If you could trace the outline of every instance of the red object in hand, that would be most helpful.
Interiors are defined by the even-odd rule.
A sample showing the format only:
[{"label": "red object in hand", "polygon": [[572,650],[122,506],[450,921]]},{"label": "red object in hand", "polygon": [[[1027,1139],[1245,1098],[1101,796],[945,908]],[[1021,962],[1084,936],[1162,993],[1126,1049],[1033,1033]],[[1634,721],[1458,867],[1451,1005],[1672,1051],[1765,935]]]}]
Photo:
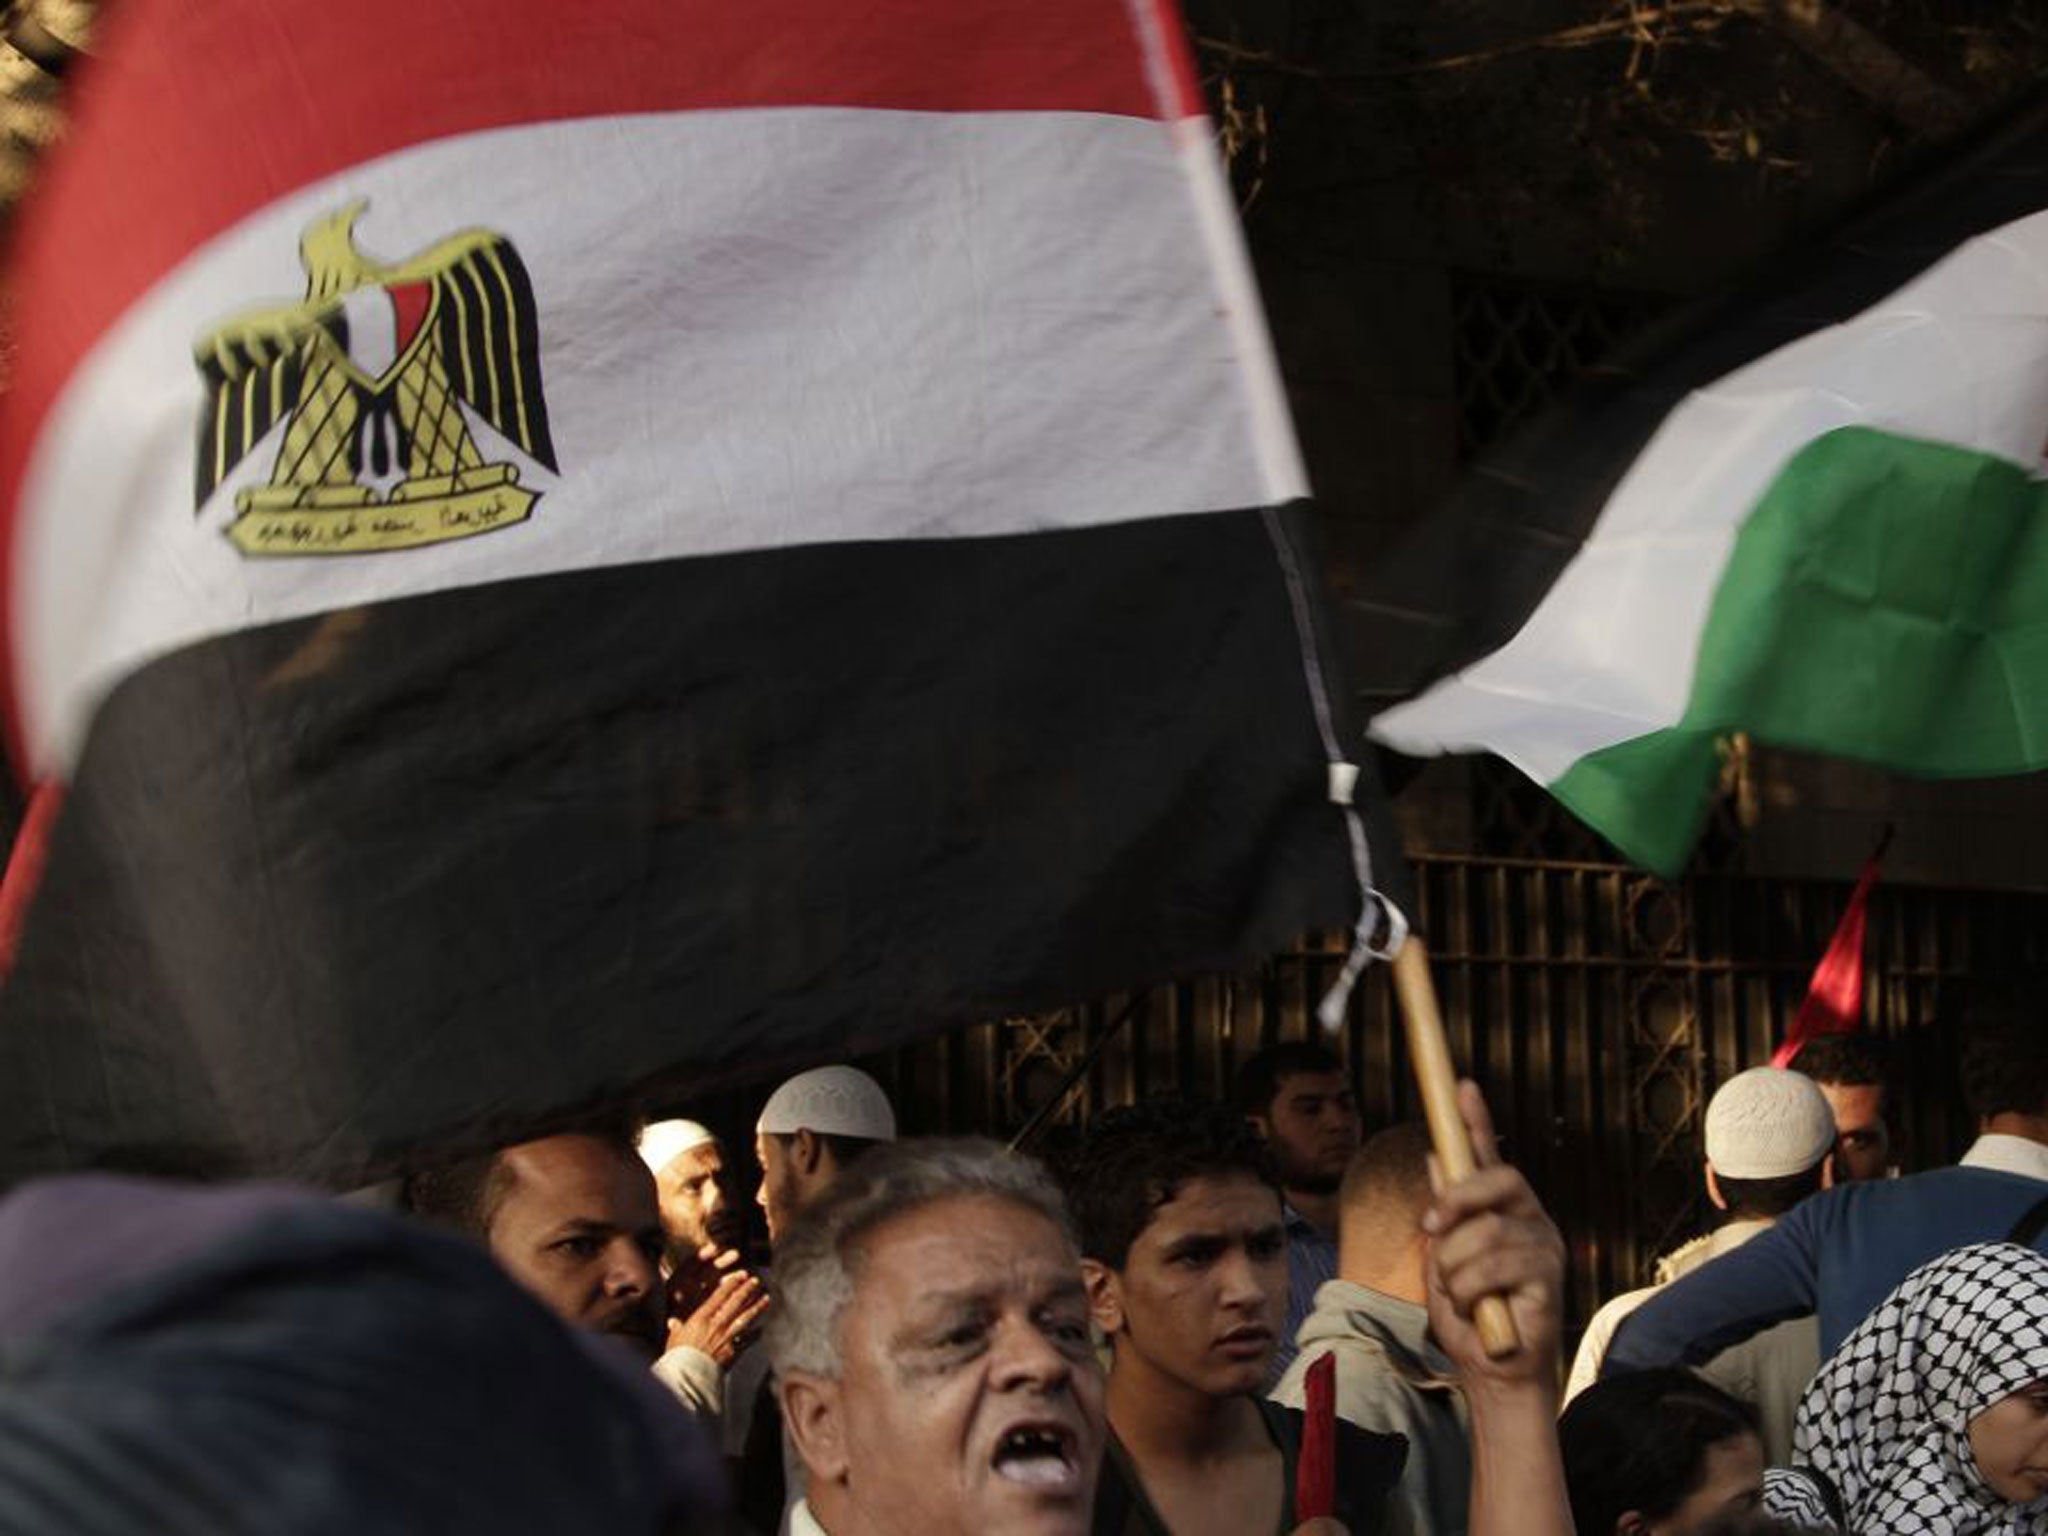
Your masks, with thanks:
[{"label": "red object in hand", "polygon": [[1308,1368],[1305,1379],[1305,1414],[1301,1451],[1297,1467],[1294,1523],[1335,1515],[1335,1356],[1333,1352],[1324,1354]]}]

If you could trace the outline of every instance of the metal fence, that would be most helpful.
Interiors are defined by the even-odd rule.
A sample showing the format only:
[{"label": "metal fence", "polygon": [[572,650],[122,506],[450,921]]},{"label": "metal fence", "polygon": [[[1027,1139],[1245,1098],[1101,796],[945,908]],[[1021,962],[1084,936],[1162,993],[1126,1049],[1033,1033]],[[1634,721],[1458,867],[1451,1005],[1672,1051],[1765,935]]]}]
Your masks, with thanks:
[{"label": "metal fence", "polygon": [[1453,323],[1451,338],[1458,407],[1459,457],[1472,457],[1542,410],[1573,382],[1674,306],[1665,295],[1540,284],[1508,274],[1452,273]]},{"label": "metal fence", "polygon": [[[1784,882],[1708,873],[1670,884],[1613,863],[1435,857],[1415,861],[1418,927],[1429,936],[1455,1058],[1487,1088],[1512,1158],[1527,1171],[1570,1241],[1568,1320],[1575,1329],[1603,1297],[1645,1280],[1654,1256],[1705,1226],[1699,1121],[1714,1086],[1738,1069],[1766,1060],[1847,900],[1848,882]],[[870,1064],[890,1087],[909,1131],[1014,1134],[1094,1048],[1100,1053],[1047,1126],[1051,1139],[1070,1134],[1097,1110],[1160,1092],[1222,1097],[1238,1064],[1265,1043],[1316,1033],[1315,1005],[1343,962],[1342,938],[1330,934],[1243,975],[1204,978],[1045,1016],[974,1027],[906,1048]],[[1892,1042],[1899,1093],[1892,1117],[1895,1151],[1909,1169],[1951,1159],[1971,1134],[1955,1083],[1954,1005],[1966,982],[2036,968],[2048,954],[2048,895],[1878,887],[1870,913],[1866,999],[1868,1027]],[[1384,975],[1376,969],[1355,996],[1338,1045],[1354,1075],[1368,1128],[1416,1113],[1406,1055]]]}]

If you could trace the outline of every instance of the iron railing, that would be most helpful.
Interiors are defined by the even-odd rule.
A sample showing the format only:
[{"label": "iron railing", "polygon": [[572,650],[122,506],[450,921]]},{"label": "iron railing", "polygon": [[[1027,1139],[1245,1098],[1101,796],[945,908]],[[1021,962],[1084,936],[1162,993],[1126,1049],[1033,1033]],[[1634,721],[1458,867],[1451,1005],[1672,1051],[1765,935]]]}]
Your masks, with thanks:
[{"label": "iron railing", "polygon": [[[1570,1241],[1568,1312],[1575,1326],[1606,1296],[1644,1281],[1655,1256],[1706,1225],[1699,1122],[1715,1084],[1768,1058],[1847,899],[1848,882],[1795,882],[1706,873],[1672,884],[1610,862],[1432,857],[1414,860],[1418,928],[1429,936],[1455,1058],[1486,1087],[1511,1156],[1529,1175]],[[1237,1066],[1265,1043],[1316,1034],[1315,1006],[1343,963],[1343,938],[1319,935],[1243,975],[1204,977],[1038,1017],[975,1026],[905,1048],[871,1063],[893,1093],[908,1132],[1010,1135],[1043,1111],[1077,1063],[1096,1052],[1065,1102],[1044,1115],[1050,1145],[1105,1107],[1160,1093],[1223,1098]],[[1894,1047],[1900,1091],[1892,1110],[1895,1152],[1909,1169],[1952,1159],[1971,1134],[1955,1082],[1955,998],[1966,982],[2035,969],[2048,954],[2048,895],[1879,886],[1871,904],[1865,1018]],[[1384,974],[1374,971],[1356,993],[1336,1045],[1353,1072],[1368,1129],[1417,1113],[1407,1059]]]}]

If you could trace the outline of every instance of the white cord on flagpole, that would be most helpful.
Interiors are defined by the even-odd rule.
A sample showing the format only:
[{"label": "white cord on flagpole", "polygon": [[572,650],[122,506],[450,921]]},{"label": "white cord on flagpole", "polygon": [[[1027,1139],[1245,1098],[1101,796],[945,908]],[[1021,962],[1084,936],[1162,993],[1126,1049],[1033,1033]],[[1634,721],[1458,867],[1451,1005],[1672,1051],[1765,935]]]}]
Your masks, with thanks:
[{"label": "white cord on flagpole", "polygon": [[[1318,1007],[1318,1017],[1327,1031],[1340,1028],[1356,981],[1373,958],[1390,959],[1408,933],[1408,919],[1374,886],[1370,847],[1351,796],[1360,772],[1340,744],[1323,671],[1308,592],[1293,543],[1281,522],[1278,505],[1309,494],[1306,470],[1287,410],[1286,397],[1226,175],[1205,117],[1181,116],[1168,124],[1187,175],[1197,221],[1210,255],[1226,325],[1237,349],[1248,423],[1266,495],[1263,517],[1286,583],[1308,690],[1328,766],[1329,797],[1344,815],[1362,910],[1345,965]],[[1173,117],[1175,96],[1163,65],[1167,41],[1158,10],[1134,0],[1134,8],[1163,110]]]},{"label": "white cord on flagpole", "polygon": [[1370,846],[1352,796],[1361,771],[1342,751],[1322,669],[1307,591],[1292,542],[1281,524],[1279,509],[1270,507],[1262,513],[1289,593],[1311,705],[1326,754],[1329,800],[1342,808],[1361,904],[1352,944],[1339,975],[1318,1004],[1317,1017],[1325,1032],[1340,1030],[1358,979],[1373,959],[1390,959],[1400,948],[1411,926],[1405,914],[1375,887]]}]

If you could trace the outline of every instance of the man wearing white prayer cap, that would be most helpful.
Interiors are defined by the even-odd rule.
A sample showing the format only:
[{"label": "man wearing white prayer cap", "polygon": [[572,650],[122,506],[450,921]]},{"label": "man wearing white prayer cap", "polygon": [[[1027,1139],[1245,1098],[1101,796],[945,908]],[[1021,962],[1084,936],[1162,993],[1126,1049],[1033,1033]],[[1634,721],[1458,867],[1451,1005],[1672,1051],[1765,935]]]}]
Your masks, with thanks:
[{"label": "man wearing white prayer cap", "polygon": [[771,1244],[801,1209],[822,1194],[854,1159],[871,1146],[896,1140],[896,1119],[885,1093],[872,1077],[852,1066],[835,1065],[816,1068],[788,1079],[769,1097],[756,1125],[756,1154],[763,1172],[757,1199],[765,1212]]},{"label": "man wearing white prayer cap", "polygon": [[[833,1065],[805,1071],[785,1081],[770,1096],[756,1123],[755,1152],[763,1173],[756,1199],[764,1211],[771,1244],[786,1232],[799,1211],[817,1200],[854,1161],[872,1147],[896,1140],[896,1117],[882,1088],[867,1074],[851,1066]],[[735,1404],[728,1405],[726,1450],[739,1461],[738,1488],[741,1524],[761,1532],[790,1530],[791,1511],[804,1492],[805,1470],[783,1431],[774,1389],[760,1390],[743,1420]],[[736,1445],[731,1432],[743,1425]]]},{"label": "man wearing white prayer cap", "polygon": [[[1737,1074],[1722,1085],[1709,1103],[1704,1124],[1706,1190],[1723,1217],[1717,1229],[1660,1258],[1656,1268],[1657,1285],[1619,1295],[1593,1314],[1565,1387],[1567,1401],[1596,1380],[1605,1351],[1621,1321],[1664,1285],[1731,1251],[1766,1230],[1802,1199],[1834,1184],[1835,1119],[1828,1101],[1814,1081],[1795,1071],[1762,1065]],[[1701,1366],[1699,1373],[1758,1410],[1768,1463],[1790,1465],[1792,1425],[1800,1396],[1820,1364],[1819,1337],[1814,1317],[1783,1321],[1723,1351]]]}]

